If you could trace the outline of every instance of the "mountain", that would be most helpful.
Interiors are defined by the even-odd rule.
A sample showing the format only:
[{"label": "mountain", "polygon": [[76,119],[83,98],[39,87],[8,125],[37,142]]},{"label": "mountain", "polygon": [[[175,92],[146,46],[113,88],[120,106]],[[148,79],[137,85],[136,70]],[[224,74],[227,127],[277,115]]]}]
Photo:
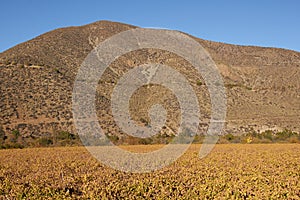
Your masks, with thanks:
[{"label": "mountain", "polygon": [[[135,26],[107,21],[100,21],[83,26],[62,28],[48,32],[0,53],[0,127],[6,135],[17,131],[23,138],[38,137],[46,135],[50,136],[59,132],[66,132],[75,133],[72,117],[72,94],[73,84],[78,70],[81,64],[90,51],[98,44],[111,36],[120,32],[136,28]],[[300,132],[300,53],[286,49],[233,45],[209,41],[190,36],[202,45],[209,53],[217,65],[225,82],[227,98],[227,115],[224,133],[242,134],[253,130],[260,131],[272,129],[277,130],[288,129]],[[112,118],[110,106],[110,95],[118,79],[130,68],[149,62],[157,62],[171,66],[184,75],[190,83],[197,95],[201,111],[200,134],[206,130],[210,114],[210,104],[209,95],[202,77],[196,74],[192,66],[182,58],[169,52],[153,49],[143,49],[123,55],[112,63],[99,82],[96,101],[97,113],[101,126],[109,136],[125,137]],[[176,128],[180,118],[179,106],[174,94],[164,87],[153,85],[136,90],[131,100],[130,108],[132,117],[139,125],[147,125],[150,121],[147,111],[153,104],[160,103],[166,107],[168,119],[164,128],[160,133],[169,135],[176,133]]]}]

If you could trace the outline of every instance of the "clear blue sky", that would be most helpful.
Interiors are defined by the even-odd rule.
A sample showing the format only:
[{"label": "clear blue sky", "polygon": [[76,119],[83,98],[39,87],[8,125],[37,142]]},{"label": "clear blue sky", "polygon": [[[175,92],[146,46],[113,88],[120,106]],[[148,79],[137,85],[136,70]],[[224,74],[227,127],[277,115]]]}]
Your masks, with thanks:
[{"label": "clear blue sky", "polygon": [[174,0],[140,0],[136,1],[124,0],[117,1],[113,0],[104,1],[54,0],[22,0],[18,1],[12,0],[7,0],[0,3],[0,19],[0,52],[5,50],[21,42],[28,40],[48,31],[61,27],[82,25],[100,20],[106,20],[117,21],[144,27],[159,27],[178,30],[192,34],[198,37],[210,40],[236,44],[280,47],[300,51],[300,1],[296,0],[238,0],[234,1],[228,0],[221,0],[217,1],[213,0],[178,1]]}]

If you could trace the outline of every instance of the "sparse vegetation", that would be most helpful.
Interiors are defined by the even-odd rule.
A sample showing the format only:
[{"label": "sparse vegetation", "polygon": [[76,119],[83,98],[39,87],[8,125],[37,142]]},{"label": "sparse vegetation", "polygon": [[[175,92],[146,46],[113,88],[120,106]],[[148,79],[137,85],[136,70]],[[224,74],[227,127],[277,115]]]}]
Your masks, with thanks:
[{"label": "sparse vegetation", "polygon": [[20,132],[17,130],[13,130],[12,132],[13,136],[17,139],[20,135]]},{"label": "sparse vegetation", "polygon": [[0,148],[3,149],[14,148],[35,147],[48,147],[53,146],[51,147],[60,146],[81,146],[81,142],[79,136],[72,133],[70,133],[66,131],[59,131],[55,133],[51,136],[29,137],[22,137],[19,131],[17,130],[13,130],[7,137],[4,132],[0,127]]},{"label": "sparse vegetation", "polygon": [[61,73],[59,69],[57,68],[56,68],[53,70],[57,73]]},{"label": "sparse vegetation", "polygon": [[[81,146],[82,144],[80,137],[78,135],[65,131],[57,131],[54,135],[50,136],[46,136],[34,138],[26,138],[20,137],[20,134],[18,130],[13,130],[10,136],[6,136],[4,132],[0,130],[0,148],[13,148],[36,147],[46,147],[69,146]],[[248,133],[239,135],[234,135],[230,133],[220,136],[218,143],[222,144],[233,143],[241,143],[245,144],[254,143],[300,143],[300,135],[299,133],[288,130],[279,131],[267,130],[261,133],[260,133],[253,130]],[[106,135],[108,139],[117,145],[137,145],[141,144],[145,145],[162,144],[169,144],[176,135],[160,134],[147,138],[140,138],[129,136],[124,137],[120,137],[116,135]],[[87,139],[84,141],[90,141],[90,143],[85,145],[91,145],[100,146],[105,144],[97,138],[91,140]],[[204,135],[195,135],[193,142],[197,144],[202,143],[205,137]],[[189,136],[182,134],[179,139],[183,143],[189,143]]]},{"label": "sparse vegetation", "polygon": [[117,143],[118,142],[120,138],[118,136],[114,135],[107,135],[107,136],[111,142],[112,140],[113,143]]},{"label": "sparse vegetation", "polygon": [[198,80],[196,84],[199,86],[203,85],[202,81],[200,80]]},{"label": "sparse vegetation", "polygon": [[230,89],[237,87],[246,89],[247,90],[252,90],[252,88],[248,86],[244,85],[240,83],[228,83],[224,85],[226,86],[225,87],[229,88]]},{"label": "sparse vegetation", "polygon": [[2,145],[7,138],[3,129],[1,125],[0,127],[0,147]]},{"label": "sparse vegetation", "polygon": [[287,130],[279,131],[267,130],[261,133],[259,133],[253,130],[250,132],[245,134],[239,135],[226,134],[222,136],[219,142],[222,143],[273,143],[300,143],[300,134],[286,129]]},{"label": "sparse vegetation", "polygon": [[43,147],[45,147],[49,146],[53,144],[53,141],[49,138],[39,138],[38,140],[38,144]]},{"label": "sparse vegetation", "polygon": [[146,126],[150,125],[149,124],[148,120],[147,120],[143,118],[141,118],[140,121]]},{"label": "sparse vegetation", "polygon": [[[1,96],[0,106],[1,110],[1,123],[5,125],[5,135],[10,138],[5,140],[5,144],[12,138],[11,130],[19,130],[21,137],[17,137],[18,143],[23,142],[23,134],[39,136],[52,133],[52,129],[65,130],[70,132],[74,130],[74,125],[72,121],[72,94],[74,82],[78,68],[93,47],[97,38],[104,40],[119,32],[135,28],[134,26],[106,21],[101,21],[86,26],[66,28],[49,32],[31,40],[18,45],[0,54],[0,60],[2,64],[0,75],[1,82],[0,86]],[[295,100],[300,80],[298,76],[285,76],[287,67],[290,74],[299,74],[299,69],[296,65],[299,61],[299,53],[276,48],[245,47],[196,39],[211,54],[212,58],[217,64],[224,80],[228,102],[227,106],[229,115],[228,122],[235,119],[245,119],[244,124],[252,124],[293,128],[299,132],[299,119],[293,116],[299,116],[299,101]],[[113,72],[107,70],[99,82],[102,86],[97,88],[97,98],[96,105],[99,118],[108,134],[115,134],[120,138],[116,143],[128,142],[122,139],[122,131],[115,125],[109,110],[111,92],[120,78],[129,70],[136,66],[147,63],[164,63],[184,75],[193,88],[201,106],[201,113],[205,120],[209,119],[211,109],[210,104],[210,97],[203,78],[191,64],[173,53],[156,49],[145,49],[131,52],[117,59],[110,67]],[[132,117],[138,122],[143,122],[145,126],[151,124],[144,109],[150,108],[152,103],[162,103],[168,112],[168,128],[165,133],[171,134],[172,130],[176,130],[180,114],[176,98],[171,91],[164,90],[152,84],[137,92],[132,104],[140,109],[132,108]],[[130,143],[136,144],[143,143],[158,143],[168,141],[167,137],[161,137],[150,141],[139,141],[133,138]],[[239,129],[240,124],[225,131],[234,135],[241,133],[245,129]],[[260,120],[261,111],[269,117],[268,122]],[[264,68],[258,78],[256,70],[262,67]],[[54,138],[50,138],[53,142],[53,146],[60,144]],[[291,136],[290,141],[294,142],[298,140],[296,136]],[[235,137],[231,142],[244,142]],[[269,139],[265,137],[264,141],[278,140],[275,138]],[[99,31],[90,32],[95,26]],[[73,143],[75,139],[67,139]],[[278,114],[283,117],[277,118]],[[290,99],[294,103],[289,103]],[[253,142],[257,142],[254,137]],[[40,122],[36,123],[35,119]]]}]

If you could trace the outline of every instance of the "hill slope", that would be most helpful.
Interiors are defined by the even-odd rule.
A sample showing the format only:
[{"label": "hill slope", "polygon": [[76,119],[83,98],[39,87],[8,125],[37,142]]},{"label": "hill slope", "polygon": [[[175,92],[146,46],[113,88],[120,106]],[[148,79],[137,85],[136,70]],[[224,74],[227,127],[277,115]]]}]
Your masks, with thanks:
[{"label": "hill slope", "polygon": [[[90,51],[103,40],[119,32],[137,27],[130,25],[106,21],[101,21],[83,26],[63,28],[48,32],[29,41],[20,44],[0,54],[0,124],[6,135],[17,129],[23,137],[38,137],[42,135],[53,135],[60,131],[75,132],[72,119],[71,105],[73,83],[79,66]],[[220,70],[225,82],[228,107],[225,132],[236,133],[243,133],[251,130],[280,129],[285,128],[300,131],[300,53],[283,49],[233,45],[194,38],[208,51]],[[199,132],[203,132],[207,128],[210,110],[209,97],[206,87],[201,76],[197,76],[193,68],[183,59],[171,53],[152,49],[146,49],[129,53],[116,60],[107,71],[100,82],[97,92],[97,113],[103,127],[109,135],[117,135],[121,137],[125,134],[117,127],[111,115],[110,104],[110,95],[118,79],[130,68],[149,62],[158,62],[172,66],[187,77],[196,92],[200,103],[202,123],[199,128]],[[172,135],[176,130],[180,115],[178,103],[170,91],[158,86],[152,86],[139,89],[132,98],[131,110],[133,119],[142,125],[149,123],[147,109],[155,103],[162,103],[168,111],[168,120],[165,129],[161,132]]]}]

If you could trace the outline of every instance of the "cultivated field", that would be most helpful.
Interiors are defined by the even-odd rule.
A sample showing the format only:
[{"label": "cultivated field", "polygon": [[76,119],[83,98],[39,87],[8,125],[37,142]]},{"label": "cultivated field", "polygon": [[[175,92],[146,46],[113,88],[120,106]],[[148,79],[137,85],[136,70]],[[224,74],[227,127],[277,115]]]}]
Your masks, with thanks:
[{"label": "cultivated field", "polygon": [[[0,199],[114,199],[118,198],[131,199],[142,199],[146,198],[159,199],[257,199],[300,199],[300,144],[218,144],[210,155],[201,160],[197,157],[200,145],[192,145],[185,155],[170,166],[153,173],[141,174],[123,173],[104,166],[91,156],[87,150],[83,147],[30,148],[24,149],[14,149],[0,150]],[[134,151],[139,149],[146,150],[157,149],[158,145],[136,146],[124,147]]]}]

